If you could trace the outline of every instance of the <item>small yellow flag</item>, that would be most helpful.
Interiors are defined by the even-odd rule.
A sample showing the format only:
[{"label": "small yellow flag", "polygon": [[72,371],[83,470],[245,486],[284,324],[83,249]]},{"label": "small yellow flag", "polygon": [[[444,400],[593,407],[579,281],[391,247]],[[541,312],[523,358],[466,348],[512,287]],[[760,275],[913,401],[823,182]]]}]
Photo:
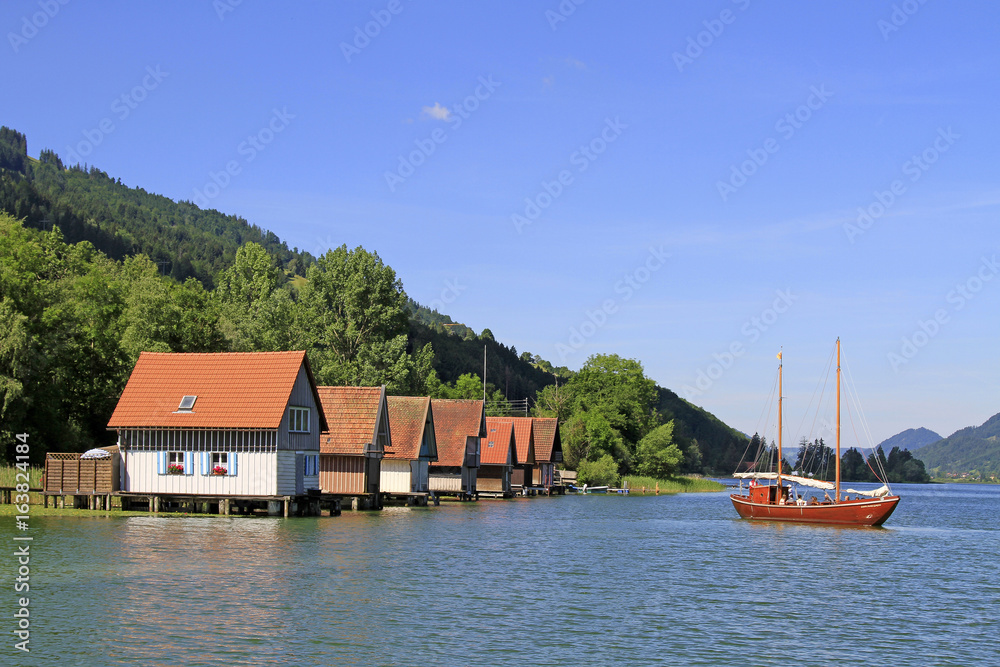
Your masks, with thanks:
[{"label": "small yellow flag", "polygon": [[777,359],[781,360],[782,358],[782,352],[779,352],[777,355]]}]

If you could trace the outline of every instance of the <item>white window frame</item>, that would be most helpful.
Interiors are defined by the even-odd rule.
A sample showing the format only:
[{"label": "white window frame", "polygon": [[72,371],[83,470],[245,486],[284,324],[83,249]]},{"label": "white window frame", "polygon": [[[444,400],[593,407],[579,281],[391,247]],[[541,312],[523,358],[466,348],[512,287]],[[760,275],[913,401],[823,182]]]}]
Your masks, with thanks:
[{"label": "white window frame", "polygon": [[289,407],[288,418],[288,431],[291,433],[311,433],[310,415],[311,411],[308,407],[294,407]]},{"label": "white window frame", "polygon": [[189,473],[185,464],[185,454],[181,451],[168,451],[166,455],[166,465],[164,468],[164,474],[178,474],[176,473],[170,473],[169,469],[171,465],[178,465],[183,469],[181,474],[185,475]]}]

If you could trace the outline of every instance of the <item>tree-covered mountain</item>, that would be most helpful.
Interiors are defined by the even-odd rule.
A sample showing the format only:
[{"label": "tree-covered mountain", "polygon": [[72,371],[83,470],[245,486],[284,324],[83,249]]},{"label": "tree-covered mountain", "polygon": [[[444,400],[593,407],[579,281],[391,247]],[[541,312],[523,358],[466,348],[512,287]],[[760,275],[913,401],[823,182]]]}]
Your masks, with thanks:
[{"label": "tree-covered mountain", "polygon": [[249,242],[257,243],[268,251],[287,275],[303,274],[314,258],[307,253],[289,249],[273,232],[263,230],[240,217],[202,209],[187,201],[176,202],[166,197],[150,193],[138,187],[132,189],[95,167],[85,168],[80,165],[64,166],[58,155],[49,150],[42,150],[38,160],[28,157],[26,136],[3,126],[0,130],[0,209],[23,221],[25,226],[45,230],[58,226],[67,242],[88,241],[98,250],[116,260],[142,253],[156,263],[162,273],[181,281],[193,276],[210,289],[217,273],[231,265],[239,247]]},{"label": "tree-covered mountain", "polygon": [[967,427],[959,430],[947,437],[924,447],[920,451],[921,457],[930,472],[938,476],[966,474],[974,478],[987,479],[1000,477],[1000,412],[978,427]]},{"label": "tree-covered mountain", "polygon": [[937,441],[943,438],[935,432],[925,428],[921,427],[916,429],[908,429],[888,438],[877,445],[886,451],[890,451],[895,447],[913,452]]}]

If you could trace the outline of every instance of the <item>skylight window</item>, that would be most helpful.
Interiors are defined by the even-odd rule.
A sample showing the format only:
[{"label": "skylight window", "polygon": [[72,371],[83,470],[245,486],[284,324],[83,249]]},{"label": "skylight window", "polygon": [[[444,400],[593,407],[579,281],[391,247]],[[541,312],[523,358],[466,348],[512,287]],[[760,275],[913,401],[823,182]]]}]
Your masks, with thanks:
[{"label": "skylight window", "polygon": [[197,396],[191,395],[186,395],[182,397],[177,412],[193,412],[193,407],[197,399]]}]

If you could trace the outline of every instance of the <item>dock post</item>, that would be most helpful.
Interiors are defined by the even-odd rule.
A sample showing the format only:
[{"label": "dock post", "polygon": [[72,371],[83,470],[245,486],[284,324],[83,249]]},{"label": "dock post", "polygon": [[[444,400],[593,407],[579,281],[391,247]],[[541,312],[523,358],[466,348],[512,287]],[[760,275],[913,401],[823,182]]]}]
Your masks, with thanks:
[{"label": "dock post", "polygon": [[285,518],[289,517],[290,501],[289,497],[285,497],[283,501],[283,513]]}]

